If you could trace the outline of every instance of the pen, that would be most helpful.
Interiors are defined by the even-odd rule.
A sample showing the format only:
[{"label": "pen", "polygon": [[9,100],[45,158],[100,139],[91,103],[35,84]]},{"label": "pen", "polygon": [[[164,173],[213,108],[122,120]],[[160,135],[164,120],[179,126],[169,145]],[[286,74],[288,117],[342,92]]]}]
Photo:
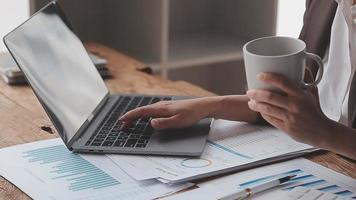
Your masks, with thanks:
[{"label": "pen", "polygon": [[240,200],[251,197],[254,194],[273,188],[280,185],[281,184],[287,182],[296,176],[297,175],[290,175],[285,177],[269,181],[253,187],[242,190],[236,191],[226,195],[226,196],[219,198],[219,200]]}]

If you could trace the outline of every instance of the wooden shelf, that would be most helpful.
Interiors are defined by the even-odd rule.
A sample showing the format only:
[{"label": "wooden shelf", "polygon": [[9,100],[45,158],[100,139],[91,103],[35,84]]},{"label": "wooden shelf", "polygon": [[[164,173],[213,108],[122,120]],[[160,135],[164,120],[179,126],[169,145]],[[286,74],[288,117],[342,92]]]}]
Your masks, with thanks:
[{"label": "wooden shelf", "polygon": [[234,35],[230,34],[226,34],[212,31],[210,32],[188,33],[178,34],[170,38],[169,46],[168,61],[168,67],[174,68],[184,66],[184,67],[223,62],[238,60],[242,59],[243,56],[242,51],[243,41]]},{"label": "wooden shelf", "polygon": [[[103,1],[93,0],[58,0],[76,31],[79,37],[84,41],[92,41],[101,43],[114,48],[149,65],[158,73],[167,78],[174,73],[174,80],[180,79],[185,80],[193,74],[194,68],[198,68],[199,73],[194,73],[199,78],[204,79],[201,74],[209,74],[212,69],[221,66],[228,66],[214,72],[218,76],[225,76],[225,70],[229,71],[234,66],[241,66],[236,69],[238,74],[244,73],[242,61],[243,57],[242,48],[245,42],[255,38],[275,34],[277,6],[277,0],[151,0],[107,0]],[[31,14],[51,0],[30,0]],[[231,86],[227,80],[223,85],[228,88],[219,87],[222,93],[233,91],[237,88],[245,88],[242,80],[239,87]],[[217,88],[210,84],[200,85],[205,88],[220,93]]]}]

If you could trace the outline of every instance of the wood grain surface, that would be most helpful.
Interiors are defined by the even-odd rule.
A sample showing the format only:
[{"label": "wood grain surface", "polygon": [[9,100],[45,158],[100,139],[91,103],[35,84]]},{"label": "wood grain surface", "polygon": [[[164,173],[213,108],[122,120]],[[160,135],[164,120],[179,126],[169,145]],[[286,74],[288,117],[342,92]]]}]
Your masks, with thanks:
[{"label": "wood grain surface", "polygon": [[[20,144],[58,137],[58,136],[52,124],[49,120],[29,86],[10,86],[1,81],[0,84],[0,148]],[[113,73],[113,78],[109,79],[105,81],[109,89],[112,93],[131,93],[175,95],[200,96],[211,96],[215,94],[183,81],[179,81],[173,82],[160,77],[150,75],[140,71],[142,69],[146,67],[143,63],[122,54],[112,49],[99,44],[91,43],[86,45],[88,50],[101,56],[108,60],[108,66]],[[307,156],[308,159],[346,175],[356,178],[356,163],[329,152],[320,152],[315,154]],[[0,199],[30,199],[29,197],[9,182],[0,177]],[[42,127],[50,128],[53,131],[44,131]]]}]

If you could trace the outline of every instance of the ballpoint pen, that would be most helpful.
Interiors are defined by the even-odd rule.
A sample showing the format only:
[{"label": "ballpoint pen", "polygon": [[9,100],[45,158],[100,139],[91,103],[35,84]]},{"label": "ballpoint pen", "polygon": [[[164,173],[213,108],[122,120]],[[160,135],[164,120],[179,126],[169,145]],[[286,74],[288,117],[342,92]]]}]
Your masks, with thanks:
[{"label": "ballpoint pen", "polygon": [[230,193],[218,199],[221,200],[240,200],[251,197],[252,195],[257,193],[262,192],[280,185],[286,182],[287,182],[296,176],[297,175],[290,175],[285,177],[272,180],[250,188],[247,188]]}]

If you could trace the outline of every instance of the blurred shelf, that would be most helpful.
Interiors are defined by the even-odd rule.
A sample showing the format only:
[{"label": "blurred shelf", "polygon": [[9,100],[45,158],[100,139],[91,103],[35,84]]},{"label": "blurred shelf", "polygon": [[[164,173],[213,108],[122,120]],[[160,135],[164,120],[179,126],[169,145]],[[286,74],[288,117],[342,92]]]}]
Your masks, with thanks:
[{"label": "blurred shelf", "polygon": [[[118,50],[149,65],[154,71],[169,79],[170,74],[175,79],[179,78],[189,81],[187,77],[194,81],[192,74],[203,80],[212,73],[217,77],[223,77],[236,65],[234,73],[243,74],[243,57],[242,48],[245,42],[258,37],[274,35],[276,27],[277,0],[150,0],[107,0],[103,1],[93,0],[58,0],[80,38],[84,41],[92,41],[102,43]],[[51,0],[30,0],[30,13],[35,12]],[[222,86],[231,83],[219,78],[222,93],[226,93]],[[211,84],[207,84],[206,89],[212,89],[219,94],[218,89]],[[241,89],[245,83],[241,78],[240,86],[236,87]]]},{"label": "blurred shelf", "polygon": [[169,47],[168,62],[168,66],[171,68],[193,66],[223,62],[226,62],[235,60],[239,60],[243,58],[242,49],[244,42],[239,38],[234,35],[230,34],[226,34],[217,32],[201,32],[199,33],[190,33],[178,34],[170,38]]}]

